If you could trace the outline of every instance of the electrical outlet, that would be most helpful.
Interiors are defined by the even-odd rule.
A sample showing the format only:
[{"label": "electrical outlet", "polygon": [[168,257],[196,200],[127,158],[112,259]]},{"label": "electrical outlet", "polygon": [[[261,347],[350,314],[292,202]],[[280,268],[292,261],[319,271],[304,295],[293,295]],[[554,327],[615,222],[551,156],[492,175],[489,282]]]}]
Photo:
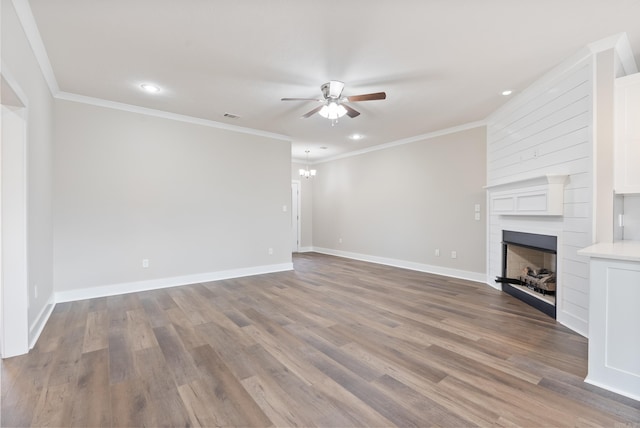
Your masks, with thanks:
[{"label": "electrical outlet", "polygon": [[342,244],[343,241],[342,238],[339,238],[338,241],[338,243]]},{"label": "electrical outlet", "polygon": [[142,262],[142,268],[149,268],[149,259],[143,259]]},{"label": "electrical outlet", "polygon": [[435,256],[439,257],[440,255],[440,251],[439,249],[435,249],[434,254]]},{"label": "electrical outlet", "polygon": [[269,255],[273,255],[273,248],[268,248],[268,253]]},{"label": "electrical outlet", "polygon": [[34,298],[36,298],[37,300],[38,296],[38,286],[36,285],[34,285]]},{"label": "electrical outlet", "polygon": [[478,221],[480,220],[480,214],[481,213],[477,212],[475,214],[475,220]]},{"label": "electrical outlet", "polygon": [[452,259],[456,259],[457,257],[457,253],[456,251],[452,251],[451,253],[451,257]]}]

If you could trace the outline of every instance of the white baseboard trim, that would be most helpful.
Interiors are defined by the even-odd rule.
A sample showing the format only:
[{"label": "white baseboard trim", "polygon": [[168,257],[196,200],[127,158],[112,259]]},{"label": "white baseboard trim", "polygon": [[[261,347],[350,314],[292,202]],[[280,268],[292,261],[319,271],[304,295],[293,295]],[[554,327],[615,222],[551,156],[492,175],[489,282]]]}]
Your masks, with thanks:
[{"label": "white baseboard trim", "polygon": [[487,278],[485,273],[473,272],[450,268],[440,266],[436,266],[401,260],[382,257],[331,249],[318,247],[313,247],[314,252],[374,263],[396,267],[417,271],[434,274],[482,283],[486,283]]},{"label": "white baseboard trim", "polygon": [[53,311],[55,307],[54,294],[52,294],[47,302],[41,311],[38,315],[34,323],[30,326],[29,331],[29,347],[30,351],[34,347]]},{"label": "white baseboard trim", "polygon": [[556,316],[556,321],[568,328],[581,335],[586,338],[588,338],[588,321],[579,318],[565,311],[558,310]]},{"label": "white baseboard trim", "polygon": [[313,252],[314,251],[313,247],[299,247],[298,252],[299,253]]},{"label": "white baseboard trim", "polygon": [[107,285],[95,287],[55,292],[55,302],[59,303],[103,297],[164,288],[235,278],[293,270],[293,263],[283,263],[281,264],[267,265],[213,272],[165,278]]},{"label": "white baseboard trim", "polygon": [[633,392],[627,390],[623,390],[616,387],[613,387],[599,381],[595,381],[588,376],[584,380],[584,382],[595,386],[615,393],[632,399],[640,402],[640,395],[636,394],[635,391]]},{"label": "white baseboard trim", "polygon": [[489,286],[499,291],[502,291],[502,287],[500,283],[496,283],[496,282],[487,278],[486,279],[485,283]]}]

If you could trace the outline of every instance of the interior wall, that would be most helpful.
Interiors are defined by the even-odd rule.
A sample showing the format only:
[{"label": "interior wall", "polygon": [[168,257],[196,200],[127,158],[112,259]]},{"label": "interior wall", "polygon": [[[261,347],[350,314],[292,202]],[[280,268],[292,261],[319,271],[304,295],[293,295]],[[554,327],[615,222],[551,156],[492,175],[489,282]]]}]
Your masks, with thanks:
[{"label": "interior wall", "polygon": [[623,200],[624,225],[622,238],[626,240],[631,240],[640,241],[640,195],[624,195]]},{"label": "interior wall", "polygon": [[[486,131],[484,126],[407,144],[314,165],[318,171],[313,184],[313,246],[320,251],[375,261],[390,262],[397,265],[464,277],[485,277],[485,192],[483,188],[486,182]],[[475,219],[475,205],[479,205],[480,220]],[[440,250],[440,256],[435,255],[436,248]],[[456,258],[451,257],[452,250],[456,252]]]},{"label": "interior wall", "polygon": [[592,244],[594,233],[594,144],[594,93],[595,87],[594,56],[586,51],[582,57],[572,58],[542,78],[487,119],[488,185],[497,185],[549,174],[567,174],[568,178],[564,188],[563,216],[509,216],[494,214],[489,217],[489,247],[488,262],[489,280],[502,275],[502,229],[558,235],[558,271],[557,320],[586,337],[588,333],[589,291],[589,258],[578,255],[577,251]]},{"label": "interior wall", "polygon": [[14,9],[12,2],[8,0],[2,0],[1,6],[2,10],[1,19],[2,35],[0,48],[3,72],[9,72],[27,99],[27,145],[26,149],[27,189],[27,270],[29,303],[28,315],[31,344],[45,321],[47,311],[53,307],[53,260],[52,193],[53,99]]},{"label": "interior wall", "polygon": [[[112,286],[120,292],[143,282],[158,281],[168,278],[192,278],[194,274],[211,274],[222,271],[245,270],[261,267],[291,265],[290,214],[290,185],[291,151],[290,142],[63,100],[56,100],[55,158],[54,251],[55,266],[54,277],[56,292]],[[146,258],[149,267],[142,267]]]},{"label": "interior wall", "polygon": [[292,181],[296,181],[300,182],[300,222],[301,234],[299,246],[299,251],[307,251],[311,249],[312,245],[313,207],[313,183],[316,178],[307,178],[299,176],[299,170],[305,168],[306,164],[292,163],[291,172]]}]

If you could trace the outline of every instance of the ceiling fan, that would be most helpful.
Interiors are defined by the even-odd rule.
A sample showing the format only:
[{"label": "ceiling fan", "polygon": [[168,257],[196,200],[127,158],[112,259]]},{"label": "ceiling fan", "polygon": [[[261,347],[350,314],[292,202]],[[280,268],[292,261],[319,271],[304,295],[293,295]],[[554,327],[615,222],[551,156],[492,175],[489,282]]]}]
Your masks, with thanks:
[{"label": "ceiling fan", "polygon": [[307,118],[316,113],[335,122],[340,117],[347,115],[351,118],[357,117],[361,113],[344,103],[347,102],[355,102],[386,99],[386,92],[380,92],[342,97],[342,92],[345,86],[343,82],[333,80],[321,85],[321,90],[323,95],[323,99],[317,98],[282,98],[281,101],[314,101],[321,102],[322,104],[300,117]]}]

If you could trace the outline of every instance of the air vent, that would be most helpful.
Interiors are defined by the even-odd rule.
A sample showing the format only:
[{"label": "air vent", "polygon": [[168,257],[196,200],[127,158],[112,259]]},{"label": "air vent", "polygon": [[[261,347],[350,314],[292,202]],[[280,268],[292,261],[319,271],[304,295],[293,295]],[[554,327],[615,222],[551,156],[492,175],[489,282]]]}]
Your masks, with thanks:
[{"label": "air vent", "polygon": [[229,113],[224,113],[224,117],[226,117],[232,119],[237,119],[241,116],[239,116],[235,114]]}]

